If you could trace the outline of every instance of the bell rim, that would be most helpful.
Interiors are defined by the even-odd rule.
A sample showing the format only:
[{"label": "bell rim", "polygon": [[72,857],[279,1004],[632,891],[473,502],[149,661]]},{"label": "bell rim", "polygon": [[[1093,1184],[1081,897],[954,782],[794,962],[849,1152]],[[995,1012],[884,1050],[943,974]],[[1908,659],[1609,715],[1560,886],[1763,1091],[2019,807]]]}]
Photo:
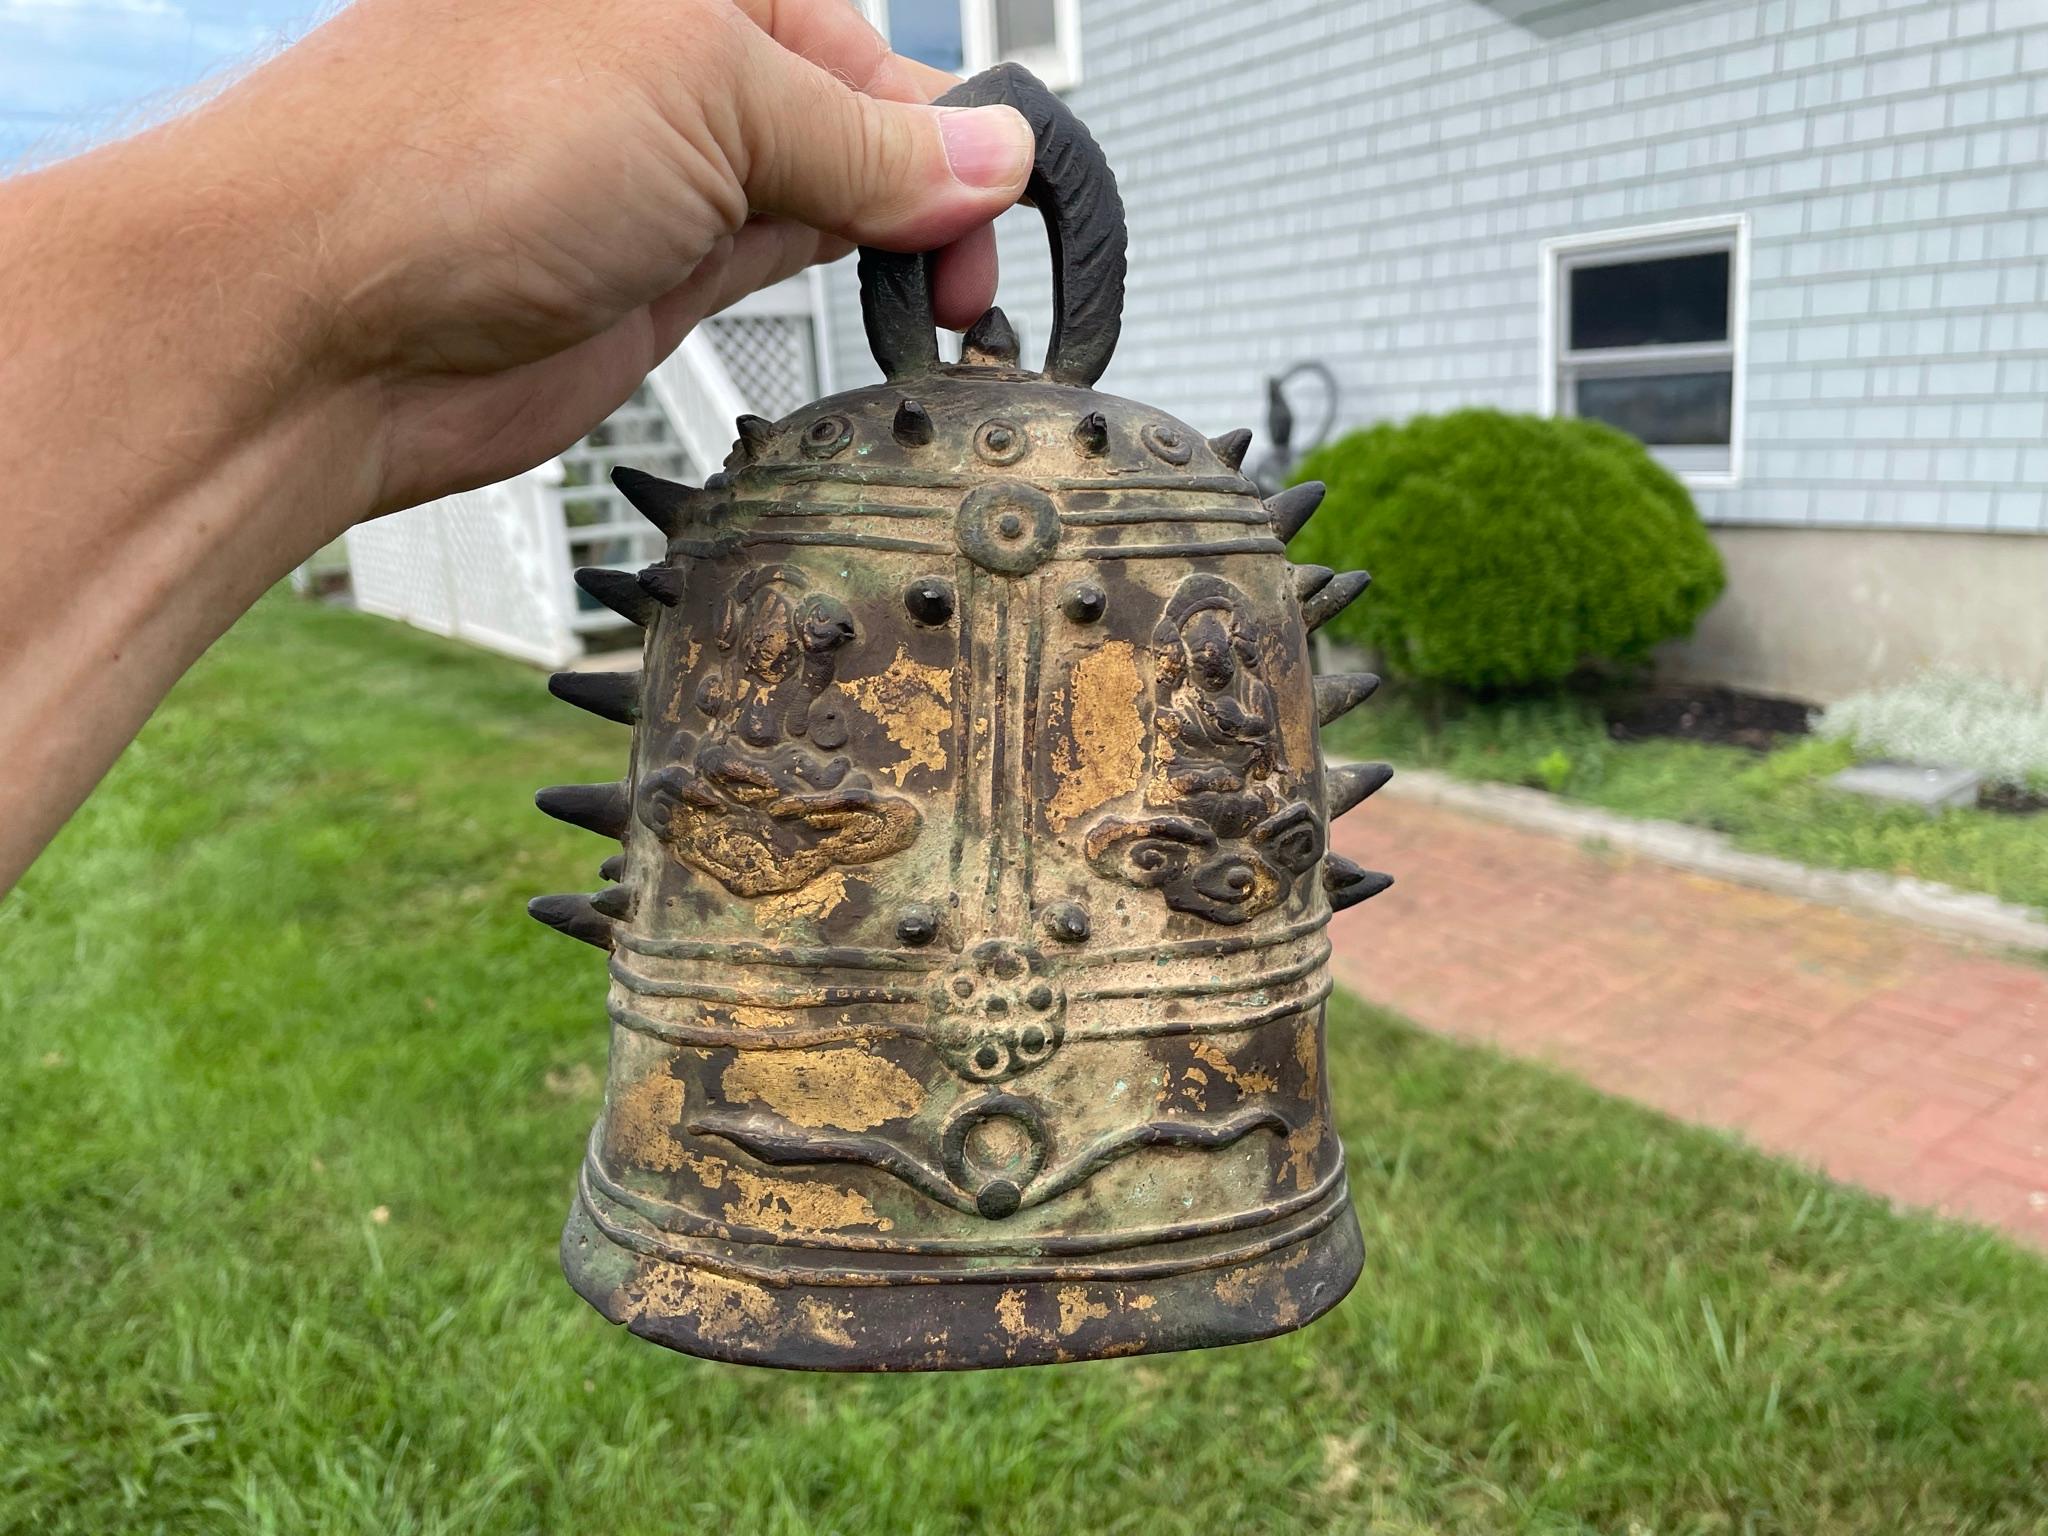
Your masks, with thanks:
[{"label": "bell rim", "polygon": [[562,1266],[571,1288],[607,1320],[650,1342],[689,1356],[730,1364],[839,1373],[950,1371],[1067,1363],[1251,1343],[1303,1329],[1343,1302],[1364,1272],[1364,1242],[1355,1207],[1341,1185],[1331,1220],[1287,1244],[1235,1262],[1191,1267],[1148,1279],[990,1278],[965,1269],[955,1278],[858,1287],[862,1300],[851,1307],[847,1285],[740,1281],[692,1263],[632,1255],[599,1230],[581,1199],[573,1204],[561,1241]]}]

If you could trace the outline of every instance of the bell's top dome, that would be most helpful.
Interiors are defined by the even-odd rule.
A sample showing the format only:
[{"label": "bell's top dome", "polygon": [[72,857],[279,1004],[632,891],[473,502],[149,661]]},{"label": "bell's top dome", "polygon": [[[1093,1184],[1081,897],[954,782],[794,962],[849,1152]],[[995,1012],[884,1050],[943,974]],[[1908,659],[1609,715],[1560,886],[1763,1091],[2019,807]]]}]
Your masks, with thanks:
[{"label": "bell's top dome", "polygon": [[1083,489],[1084,483],[1138,488],[1149,485],[1256,496],[1256,487],[1239,469],[1252,436],[1244,429],[1210,439],[1162,410],[1019,368],[1015,339],[999,310],[992,309],[968,334],[962,360],[919,375],[847,391],[805,406],[778,421],[744,416],[723,472],[707,489],[772,494],[772,487],[825,481],[936,487],[984,477],[1021,479],[1051,490]]}]

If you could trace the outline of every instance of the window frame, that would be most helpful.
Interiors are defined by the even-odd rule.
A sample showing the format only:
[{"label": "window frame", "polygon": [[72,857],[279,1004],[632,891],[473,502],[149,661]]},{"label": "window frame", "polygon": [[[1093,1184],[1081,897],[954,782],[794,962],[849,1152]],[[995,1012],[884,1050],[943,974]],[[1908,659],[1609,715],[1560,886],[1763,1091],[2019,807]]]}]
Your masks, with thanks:
[{"label": "window frame", "polygon": [[[973,74],[1000,62],[1019,62],[1055,91],[1066,91],[1081,82],[1079,0],[1053,0],[1054,43],[1051,47],[1023,50],[1006,57],[996,53],[996,0],[959,0],[964,73]],[[885,37],[890,36],[889,0],[854,0],[866,17]]]},{"label": "window frame", "polygon": [[[1703,461],[1720,450],[1702,445],[1649,445],[1652,453],[1687,485],[1698,488],[1727,488],[1741,484],[1744,458],[1749,271],[1749,217],[1738,213],[1555,237],[1539,246],[1539,411],[1546,416],[1576,416],[1568,381],[1599,375],[1718,371],[1725,362],[1730,374],[1730,432],[1725,465]],[[1726,250],[1731,258],[1728,341],[1569,350],[1569,278],[1575,268],[1709,253]]]}]

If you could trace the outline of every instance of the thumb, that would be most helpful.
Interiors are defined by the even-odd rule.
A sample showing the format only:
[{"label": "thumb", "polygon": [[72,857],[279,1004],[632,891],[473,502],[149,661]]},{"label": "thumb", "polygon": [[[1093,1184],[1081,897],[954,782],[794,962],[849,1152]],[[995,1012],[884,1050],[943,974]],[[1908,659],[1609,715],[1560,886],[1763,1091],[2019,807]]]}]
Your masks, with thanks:
[{"label": "thumb", "polygon": [[737,115],[745,152],[744,180],[750,208],[796,220],[854,242],[901,250],[927,250],[949,243],[1013,205],[1025,189],[1035,153],[1034,134],[1022,116],[1010,107],[942,108],[878,100],[857,91],[757,31],[740,84]]}]

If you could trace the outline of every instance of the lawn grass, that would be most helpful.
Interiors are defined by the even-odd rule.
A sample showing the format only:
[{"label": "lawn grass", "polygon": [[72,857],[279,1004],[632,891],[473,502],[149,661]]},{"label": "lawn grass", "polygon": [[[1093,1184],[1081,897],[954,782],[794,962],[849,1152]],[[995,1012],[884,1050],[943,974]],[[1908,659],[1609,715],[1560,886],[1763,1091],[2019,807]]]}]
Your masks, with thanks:
[{"label": "lawn grass", "polygon": [[1435,726],[1415,696],[1391,688],[1325,732],[1333,750],[1446,772],[1461,778],[1526,784],[1623,814],[1699,825],[1726,833],[1737,846],[1821,867],[1876,870],[1934,880],[2048,911],[2048,814],[2017,816],[1963,808],[1931,817],[1916,809],[1885,807],[1826,787],[1824,779],[1855,760],[1849,744],[1818,739],[1795,740],[1766,755],[1735,747],[1661,739],[1612,741],[1593,701],[1577,697],[1449,706]]},{"label": "lawn grass", "polygon": [[856,1533],[1621,1532],[2029,1532],[2048,1527],[2048,1266],[1986,1233],[1888,1213],[1880,1203],[1526,1066],[1432,1039],[1352,1001],[1335,1007],[1333,1080],[1370,1252],[1367,1279],[1337,1313],[1299,1336],[1227,1351],[965,1377],[815,1378],[689,1362],[608,1328],[559,1281],[553,1247],[602,1076],[601,961],[523,917],[525,894],[593,886],[599,845],[531,810],[534,785],[615,774],[624,733],[547,700],[537,674],[366,618],[269,599],[201,664],[0,914],[0,1530],[351,1533]]}]

